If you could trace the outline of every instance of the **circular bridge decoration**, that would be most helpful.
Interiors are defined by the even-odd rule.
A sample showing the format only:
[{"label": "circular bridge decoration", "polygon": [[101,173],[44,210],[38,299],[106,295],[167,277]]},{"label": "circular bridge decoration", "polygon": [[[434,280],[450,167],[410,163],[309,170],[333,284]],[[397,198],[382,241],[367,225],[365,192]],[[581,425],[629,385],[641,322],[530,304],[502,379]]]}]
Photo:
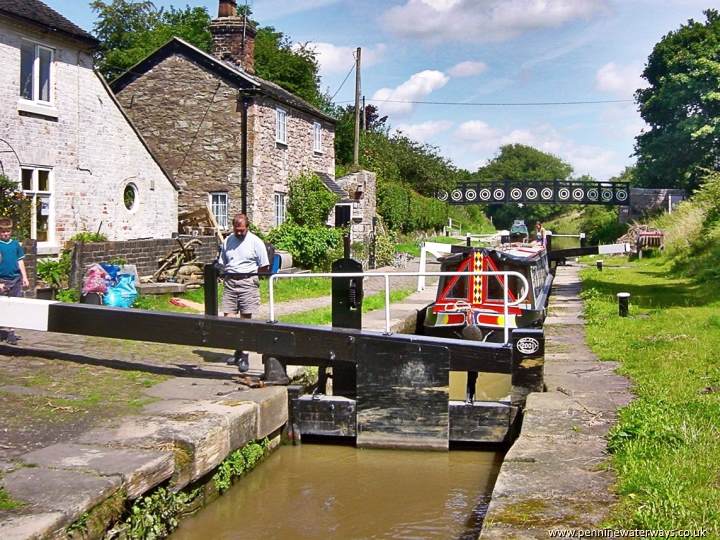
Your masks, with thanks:
[{"label": "circular bridge decoration", "polygon": [[612,200],[613,196],[613,194],[612,190],[607,188],[603,188],[601,191],[601,197],[604,202],[608,202]]},{"label": "circular bridge decoration", "polygon": [[615,196],[617,200],[623,202],[628,198],[628,194],[627,190],[623,189],[620,189],[615,192]]},{"label": "circular bridge decoration", "polygon": [[578,201],[583,199],[584,195],[585,194],[583,189],[581,188],[575,188],[572,193],[573,199],[578,200]]},{"label": "circular bridge decoration", "polygon": [[543,188],[541,192],[541,196],[544,200],[548,200],[552,199],[553,195],[553,191],[551,188],[547,187]]},{"label": "circular bridge decoration", "polygon": [[570,195],[570,190],[567,188],[561,188],[558,192],[558,197],[563,200],[565,200],[569,199]]},{"label": "circular bridge decoration", "polygon": [[491,197],[491,193],[490,189],[486,188],[484,188],[480,190],[479,195],[480,199],[484,201],[488,201]]},{"label": "circular bridge decoration", "polygon": [[525,194],[527,199],[536,199],[538,195],[538,193],[537,189],[533,188],[529,188],[526,190],[526,194]]},{"label": "circular bridge decoration", "polygon": [[460,189],[456,189],[451,192],[450,196],[453,201],[457,202],[461,200],[463,196],[463,194],[461,190]]},{"label": "circular bridge decoration", "polygon": [[522,190],[518,188],[514,188],[510,191],[510,195],[513,200],[518,200],[522,198]]},{"label": "circular bridge decoration", "polygon": [[503,189],[499,188],[498,188],[494,190],[493,195],[494,199],[497,200],[503,200],[505,197],[505,193]]},{"label": "circular bridge decoration", "polygon": [[466,200],[470,201],[474,201],[477,197],[477,192],[473,189],[467,189],[465,192],[465,196]]},{"label": "circular bridge decoration", "polygon": [[587,192],[586,196],[587,196],[588,200],[593,201],[597,201],[599,196],[599,193],[597,188],[590,188]]},{"label": "circular bridge decoration", "polygon": [[437,199],[441,201],[445,201],[448,199],[449,195],[447,191],[445,190],[439,190],[437,194]]}]

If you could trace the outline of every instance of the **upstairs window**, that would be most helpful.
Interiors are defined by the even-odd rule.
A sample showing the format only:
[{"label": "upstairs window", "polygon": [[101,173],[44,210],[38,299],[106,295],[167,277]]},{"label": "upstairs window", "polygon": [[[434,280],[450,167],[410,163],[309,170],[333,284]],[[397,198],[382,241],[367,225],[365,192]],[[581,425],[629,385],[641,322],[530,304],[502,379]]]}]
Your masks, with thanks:
[{"label": "upstairs window", "polygon": [[276,142],[287,145],[287,113],[284,109],[278,108],[276,110]]},{"label": "upstairs window", "polygon": [[29,101],[49,103],[53,100],[51,98],[52,78],[52,68],[54,56],[54,50],[34,43],[22,41],[21,50],[21,67],[20,96]]},{"label": "upstairs window", "polygon": [[318,122],[313,123],[313,151],[317,153],[322,153],[322,125]]}]

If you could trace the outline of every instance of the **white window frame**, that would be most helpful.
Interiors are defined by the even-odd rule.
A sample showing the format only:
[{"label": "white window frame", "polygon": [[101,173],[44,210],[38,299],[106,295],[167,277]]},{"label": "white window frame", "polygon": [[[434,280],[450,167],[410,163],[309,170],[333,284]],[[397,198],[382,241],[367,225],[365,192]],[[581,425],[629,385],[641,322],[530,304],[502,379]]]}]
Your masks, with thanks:
[{"label": "white window frame", "polygon": [[286,221],[287,215],[287,194],[283,192],[274,192],[274,224],[276,228]]},{"label": "white window frame", "polygon": [[[30,45],[34,47],[34,57],[32,69],[32,95],[30,100],[22,95],[22,77],[20,81],[20,99],[25,102],[29,102],[35,104],[39,104],[47,106],[53,106],[55,101],[54,91],[55,73],[55,49],[39,43],[27,40],[23,40],[21,47],[21,55],[20,60],[22,73],[22,45]],[[49,81],[49,85],[48,100],[40,99],[40,55],[41,49],[50,52]]]},{"label": "white window frame", "polygon": [[284,108],[277,107],[276,110],[276,131],[275,129],[276,142],[287,146],[287,112]]},{"label": "white window frame", "polygon": [[313,151],[320,154],[323,153],[322,146],[322,126],[320,122],[313,122]]},{"label": "white window frame", "polygon": [[[38,242],[38,247],[49,247],[55,245],[55,197],[53,196],[54,182],[53,168],[48,167],[25,165],[21,165],[19,179],[19,187],[25,195],[31,198],[31,239],[37,239],[37,204],[41,198],[47,198],[49,202],[48,231],[47,240]],[[43,171],[48,172],[48,190],[39,190],[39,171]],[[24,189],[23,183],[23,170],[32,171],[31,185],[29,190]]]},{"label": "white window frame", "polygon": [[[229,197],[227,192],[208,192],[208,198],[210,209],[218,224],[218,226],[224,230],[227,230],[229,225]],[[213,200],[214,196],[220,198],[224,197],[224,207],[225,211],[224,220],[220,219],[221,217],[216,211],[217,208],[219,208],[221,203],[215,204]]]}]

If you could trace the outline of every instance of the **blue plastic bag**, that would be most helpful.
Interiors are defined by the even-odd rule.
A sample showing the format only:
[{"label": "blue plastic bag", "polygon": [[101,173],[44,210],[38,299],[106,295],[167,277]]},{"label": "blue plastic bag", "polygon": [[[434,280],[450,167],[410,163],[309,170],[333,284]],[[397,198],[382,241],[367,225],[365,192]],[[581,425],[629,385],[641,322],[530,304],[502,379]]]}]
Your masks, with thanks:
[{"label": "blue plastic bag", "polygon": [[108,288],[103,300],[105,305],[115,307],[130,308],[134,303],[138,295],[134,281],[134,276],[130,274],[119,274],[117,284]]},{"label": "blue plastic bag", "polygon": [[119,266],[111,264],[105,263],[100,263],[100,265],[107,273],[111,282],[117,281],[118,277],[118,273],[120,269]]}]

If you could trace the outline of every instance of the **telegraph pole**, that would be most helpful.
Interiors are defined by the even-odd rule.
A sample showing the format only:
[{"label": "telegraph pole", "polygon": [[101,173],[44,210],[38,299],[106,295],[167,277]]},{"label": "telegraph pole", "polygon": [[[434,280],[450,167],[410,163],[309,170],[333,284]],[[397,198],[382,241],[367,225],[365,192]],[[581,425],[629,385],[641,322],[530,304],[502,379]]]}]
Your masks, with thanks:
[{"label": "telegraph pole", "polygon": [[356,67],[355,71],[356,75],[355,104],[355,115],[354,138],[354,142],[353,163],[355,167],[359,167],[359,150],[360,128],[360,107],[361,85],[361,49],[359,46],[356,50]]}]

